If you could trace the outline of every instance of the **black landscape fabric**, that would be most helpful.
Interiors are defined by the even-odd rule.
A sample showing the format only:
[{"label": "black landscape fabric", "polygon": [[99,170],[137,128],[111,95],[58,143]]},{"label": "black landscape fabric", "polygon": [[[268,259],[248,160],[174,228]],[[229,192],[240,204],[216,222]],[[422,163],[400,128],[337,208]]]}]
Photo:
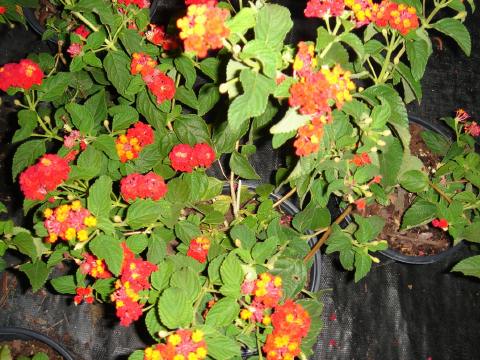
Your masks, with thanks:
[{"label": "black landscape fabric", "polygon": [[[473,250],[465,246],[446,259],[431,265],[405,265],[383,258],[364,279],[355,285],[352,274],[342,270],[335,256],[322,255],[321,274],[325,306],[323,314],[324,326],[317,344],[314,359],[342,359],[461,360],[480,359],[480,281],[448,272],[452,266],[462,258],[472,254]],[[151,340],[140,322],[127,328],[121,327],[115,318],[113,306],[83,304],[75,307],[71,298],[43,290],[33,294],[21,274],[14,272],[0,273],[0,326],[18,326],[40,331],[62,343],[78,360],[101,359],[126,359],[133,350],[145,347]],[[434,51],[423,80],[423,99],[421,104],[414,103],[408,106],[409,114],[433,121],[442,116],[451,115],[458,108],[463,108],[476,119],[480,118],[480,11],[467,19],[466,24],[472,34],[472,54],[468,59],[453,42],[437,36],[432,38]],[[0,109],[0,201],[7,202],[11,214],[19,218],[21,199],[16,185],[11,183],[10,169],[11,159],[15,146],[9,143],[16,126],[12,97],[2,96],[3,103]],[[0,25],[0,65],[12,61],[17,61],[31,52],[50,51],[48,45],[40,40],[38,35],[19,26],[13,30]],[[290,38],[292,42],[311,39],[315,35],[316,20],[302,18],[304,1],[282,1],[296,16],[295,27]],[[259,144],[254,160],[254,165],[265,181],[271,180],[274,169],[279,166],[278,156],[267,142]],[[159,12],[164,13],[182,11],[182,0],[160,1]]]}]

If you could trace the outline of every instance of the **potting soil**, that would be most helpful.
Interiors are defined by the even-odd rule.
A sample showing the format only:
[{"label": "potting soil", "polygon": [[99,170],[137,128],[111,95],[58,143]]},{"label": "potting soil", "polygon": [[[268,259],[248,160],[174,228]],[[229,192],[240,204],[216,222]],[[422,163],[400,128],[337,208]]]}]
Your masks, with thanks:
[{"label": "potting soil", "polygon": [[[465,246],[442,261],[431,265],[404,265],[382,257],[365,279],[354,284],[353,274],[342,270],[337,257],[323,255],[321,267],[324,307],[323,318],[324,326],[315,349],[314,359],[441,360],[471,360],[480,358],[480,281],[450,272],[451,267],[461,259],[474,253],[474,249]],[[140,321],[127,328],[121,327],[115,317],[113,306],[100,304],[75,306],[71,297],[55,294],[48,289],[32,293],[21,273],[8,271],[0,274],[0,326],[19,326],[41,331],[62,343],[80,360],[101,359],[126,359],[133,350],[150,345],[151,341]],[[433,121],[441,116],[450,115],[458,108],[462,108],[480,121],[480,28],[480,10],[466,20],[466,25],[472,33],[472,56],[467,58],[453,42],[439,35],[432,38],[434,51],[422,83],[424,92],[422,103],[408,105],[409,113]],[[0,200],[8,202],[10,214],[19,219],[20,198],[17,186],[11,183],[10,169],[12,153],[16,145],[8,144],[16,125],[12,98],[2,94],[3,105],[0,109]],[[31,52],[49,51],[48,46],[34,33],[19,27],[12,30],[2,25],[0,29],[0,64],[18,60]],[[304,1],[282,1],[296,16],[295,27],[290,37],[292,42],[313,38],[319,20],[305,19],[302,14]],[[281,165],[278,154],[266,143],[258,143],[258,151],[252,161],[264,181],[272,180],[273,171]],[[159,12],[171,9],[178,11],[180,1],[161,1]],[[6,259],[13,264],[18,260],[10,256]]]}]

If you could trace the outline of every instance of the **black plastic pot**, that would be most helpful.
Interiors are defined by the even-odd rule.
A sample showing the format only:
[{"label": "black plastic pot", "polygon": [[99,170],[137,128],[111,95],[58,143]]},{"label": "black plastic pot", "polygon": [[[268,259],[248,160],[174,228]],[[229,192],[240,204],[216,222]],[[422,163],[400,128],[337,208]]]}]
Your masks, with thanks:
[{"label": "black plastic pot", "polygon": [[43,343],[48,346],[55,351],[66,360],[74,360],[71,354],[63,347],[61,345],[50,338],[42,334],[28,329],[13,327],[0,327],[0,341],[23,340],[35,340]]},{"label": "black plastic pot", "polygon": [[[318,250],[313,257],[313,264],[310,270],[310,282],[308,290],[314,292],[320,290],[321,266],[321,255]],[[288,215],[293,216],[300,211],[296,205],[291,201],[287,199],[281,203],[279,207],[281,211]],[[251,191],[255,191],[256,186],[259,185],[254,182],[242,182],[242,185],[247,187]],[[282,198],[282,194],[272,193],[271,192],[270,197],[273,201],[277,201]],[[311,248],[315,245],[317,241],[317,237],[312,237],[308,243]],[[223,192],[226,193],[230,191],[229,184],[225,184],[223,188]],[[310,231],[306,234],[311,234],[314,233]]]},{"label": "black plastic pot", "polygon": [[[409,264],[421,264],[419,265],[431,264],[449,257],[455,252],[462,248],[466,244],[462,241],[442,252],[435,255],[425,256],[408,256],[396,251],[392,249],[388,249],[380,252],[381,254],[398,262]],[[417,117],[409,116],[410,123],[411,122],[421,126],[427,130],[435,131],[445,137],[451,139],[452,135],[451,131],[446,127],[439,123],[433,123]]]},{"label": "black plastic pot", "polygon": [[[39,22],[35,15],[35,8],[30,8],[24,7],[23,12],[26,20],[29,26],[37,33],[41,35],[45,32],[45,28]],[[150,19],[154,16],[159,4],[160,0],[152,0],[150,7]],[[56,44],[57,42],[56,38],[52,38],[47,40],[50,43]]]}]

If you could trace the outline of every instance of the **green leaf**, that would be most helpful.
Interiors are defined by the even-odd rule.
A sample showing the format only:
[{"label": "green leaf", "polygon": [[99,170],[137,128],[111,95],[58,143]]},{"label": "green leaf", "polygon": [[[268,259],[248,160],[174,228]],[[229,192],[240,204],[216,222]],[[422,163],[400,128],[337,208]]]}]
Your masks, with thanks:
[{"label": "green leaf", "polygon": [[158,303],[158,310],[161,322],[165,326],[170,329],[185,328],[191,323],[193,316],[193,312],[192,305],[189,303],[187,295],[184,289],[175,287],[170,287],[165,290],[160,297]]},{"label": "green leaf", "polygon": [[114,291],[115,287],[114,287],[116,279],[114,278],[109,278],[105,279],[97,279],[94,283],[92,287],[93,289],[103,297],[106,298]]},{"label": "green leaf", "polygon": [[200,116],[194,115],[183,115],[175,120],[174,124],[174,128],[175,132],[181,143],[186,143],[192,145],[192,146],[198,143],[210,143],[210,136],[208,127],[206,123]]},{"label": "green leaf", "polygon": [[68,276],[63,276],[52,279],[50,282],[55,290],[60,293],[63,294],[76,294],[76,287],[75,277],[72,275],[66,275]]},{"label": "green leaf", "polygon": [[304,288],[307,278],[307,268],[302,259],[296,259],[283,257],[275,262],[275,267],[272,271],[272,274],[282,277],[282,285],[285,298],[293,298]]},{"label": "green leaf", "polygon": [[[420,81],[415,79],[412,74],[410,68],[400,61],[397,65],[396,69],[402,78],[404,82],[404,87],[406,83],[413,93],[414,97],[410,100],[405,100],[405,103],[408,103],[416,98],[420,101],[422,98],[422,90]],[[405,94],[404,98],[407,99],[407,94]]]},{"label": "green leaf", "polygon": [[195,82],[196,78],[196,71],[194,65],[194,64],[191,59],[185,56],[181,56],[174,59],[174,64],[178,71],[182,74],[185,79],[185,86],[188,88],[192,88]]},{"label": "green leaf", "polygon": [[244,224],[236,225],[230,230],[230,235],[234,243],[240,242],[240,248],[249,250],[255,245],[256,241],[256,236],[254,231]]},{"label": "green leaf", "polygon": [[220,98],[220,94],[217,86],[213,84],[205,84],[199,89],[198,104],[198,116],[202,116],[209,112],[213,108]]},{"label": "green leaf", "polygon": [[458,20],[451,18],[444,18],[435,23],[431,27],[447,35],[454,39],[467,56],[470,56],[471,50],[471,41],[470,34],[466,27]]},{"label": "green leaf", "polygon": [[111,201],[110,194],[112,191],[112,181],[110,177],[106,176],[102,176],[96,180],[94,184],[90,187],[88,199],[88,209],[97,217],[103,216],[107,218],[111,208]]},{"label": "green leaf", "polygon": [[429,58],[431,54],[431,49],[428,43],[424,39],[418,38],[413,41],[406,41],[406,50],[407,54],[411,67],[411,72],[413,76],[416,80],[420,80],[423,76]]},{"label": "green leaf", "polygon": [[148,226],[156,221],[164,208],[164,204],[162,204],[162,201],[155,201],[148,199],[144,200],[140,199],[132,203],[128,209],[126,219],[127,224],[133,228],[131,229],[136,229]]},{"label": "green leaf", "polygon": [[94,123],[98,124],[102,124],[103,120],[107,119],[107,105],[106,94],[104,89],[101,90],[94,95],[89,98],[84,104],[86,108],[93,117]]},{"label": "green leaf", "polygon": [[144,351],[142,350],[137,350],[135,351],[129,355],[128,360],[144,360]]},{"label": "green leaf", "polygon": [[130,62],[130,58],[124,53],[119,51],[115,52],[109,51],[106,56],[103,63],[108,79],[122,96],[127,96],[126,91],[130,82],[132,77],[129,72]]},{"label": "green leaf", "polygon": [[[149,333],[154,339],[158,339],[158,332],[166,329],[160,324],[160,319],[158,313],[155,308],[153,308],[147,312],[147,314],[145,318],[145,324]],[[144,356],[143,351],[139,360],[144,360]]]},{"label": "green leaf", "polygon": [[224,285],[221,289],[222,293],[227,296],[231,295],[234,296],[238,296],[240,293],[240,286],[243,280],[244,276],[241,266],[241,263],[237,256],[233,253],[230,253],[225,259],[220,267],[220,273],[221,279]]},{"label": "green leaf", "polygon": [[114,275],[118,275],[120,272],[123,260],[123,250],[118,240],[106,235],[100,235],[95,238],[89,242],[89,248],[92,253],[100,259],[104,259],[107,265],[109,271],[111,271]]},{"label": "green leaf", "polygon": [[119,160],[118,154],[116,150],[115,144],[115,140],[111,136],[104,134],[105,135],[101,135],[95,139],[92,143],[92,144],[96,149],[101,151],[111,159],[114,160]]},{"label": "green leaf", "polygon": [[244,92],[243,94],[234,99],[229,108],[228,113],[228,122],[232,127],[237,129],[241,127],[249,118],[261,115],[266,110],[269,95],[275,90],[275,80],[271,79],[250,69],[243,69],[240,73],[240,79]]},{"label": "green leaf", "polygon": [[241,154],[236,151],[234,151],[231,156],[230,161],[230,167],[232,171],[241,177],[245,179],[260,179],[260,176],[256,173],[254,169],[250,164],[245,156]]},{"label": "green leaf", "polygon": [[148,244],[148,239],[146,235],[144,234],[135,234],[131,236],[129,236],[126,240],[126,244],[129,249],[135,254],[139,254],[144,251]]},{"label": "green leaf", "polygon": [[138,121],[139,116],[137,111],[133,107],[126,105],[117,105],[109,109],[109,114],[113,116],[112,126],[112,130],[115,131],[127,129],[130,125]]},{"label": "green leaf", "polygon": [[195,237],[201,236],[201,232],[199,226],[187,220],[186,220],[178,222],[175,226],[175,233],[178,238],[187,245],[189,245],[192,239],[197,238]]},{"label": "green leaf", "polygon": [[94,127],[94,120],[93,113],[92,115],[86,106],[73,103],[68,103],[65,107],[70,115],[72,122],[76,128],[80,130],[81,133],[87,135],[91,134]]},{"label": "green leaf", "polygon": [[155,289],[160,291],[166,288],[169,284],[170,278],[173,273],[174,269],[173,263],[169,261],[165,261],[158,265],[159,269],[151,274],[151,284]]},{"label": "green leaf", "polygon": [[436,154],[441,155],[446,155],[450,146],[450,141],[444,136],[434,131],[425,130],[420,133],[423,140],[429,149],[431,151]]},{"label": "green leaf", "polygon": [[33,164],[37,158],[46,153],[45,140],[31,140],[20,145],[17,149],[13,158],[12,169],[12,177],[14,182],[17,176],[21,172],[27,167]]},{"label": "green leaf", "polygon": [[350,234],[343,232],[339,226],[335,225],[332,232],[327,241],[327,245],[326,254],[330,254],[337,251],[342,253],[351,250],[353,245],[352,244],[353,239],[351,238]]},{"label": "green leaf", "polygon": [[67,72],[60,72],[45,79],[44,79],[39,89],[39,100],[44,101],[52,101],[63,96],[67,87],[71,85],[72,79],[71,73]]},{"label": "green leaf", "polygon": [[279,53],[275,51],[267,45],[262,41],[258,40],[254,40],[247,43],[240,54],[240,59],[255,59],[259,60],[262,65],[263,72],[267,77],[272,78],[276,78],[276,66],[277,60]]},{"label": "green leaf", "polygon": [[394,140],[379,156],[380,173],[382,176],[382,184],[385,186],[395,186],[398,182],[397,177],[398,177],[401,166],[403,155],[403,150],[402,146],[400,142],[396,137]]},{"label": "green leaf", "polygon": [[240,307],[235,298],[226,297],[215,303],[215,304],[209,311],[205,320],[205,324],[213,327],[218,328],[232,324],[238,316],[240,309]]},{"label": "green leaf", "polygon": [[292,130],[291,132],[284,133],[274,134],[272,140],[272,146],[275,150],[276,149],[280,147],[287,141],[292,138],[297,134],[296,130]]},{"label": "green leaf", "polygon": [[363,59],[364,55],[365,57],[365,52],[364,48],[363,43],[355,34],[347,32],[345,32],[338,36],[338,40],[345,43],[351,47],[356,53],[359,59]]},{"label": "green leaf", "polygon": [[402,174],[399,180],[401,186],[410,192],[417,193],[422,192],[428,189],[429,183],[428,175],[421,171],[417,170],[411,170]]},{"label": "green leaf", "polygon": [[300,212],[295,215],[292,221],[292,224],[294,228],[303,233],[307,230],[314,230],[327,227],[330,225],[331,219],[330,213],[327,208],[318,206],[314,202],[310,202],[306,208]]},{"label": "green leaf", "polygon": [[146,90],[142,90],[138,95],[136,101],[136,108],[140,114],[142,114],[148,122],[151,125],[158,129],[164,126],[165,121],[166,117],[157,107],[148,94]]},{"label": "green leaf", "polygon": [[437,209],[436,205],[430,202],[420,198],[416,198],[416,199],[412,205],[404,214],[401,227],[402,230],[425,224],[429,222],[435,218]]},{"label": "green leaf", "polygon": [[270,129],[270,134],[290,133],[305,125],[310,121],[312,117],[308,115],[303,115],[299,114],[297,110],[293,108],[289,108],[282,119]]},{"label": "green leaf", "polygon": [[219,74],[219,70],[220,60],[216,58],[212,57],[209,57],[201,61],[199,65],[202,72],[209,77],[215,82],[217,82]]},{"label": "green leaf", "polygon": [[175,94],[175,99],[188,106],[193,109],[198,110],[199,106],[198,100],[194,91],[190,88],[188,88],[182,85],[177,88]]},{"label": "green leaf", "polygon": [[27,263],[20,266],[19,269],[26,274],[29,279],[30,283],[32,287],[32,291],[35,292],[41,288],[45,283],[48,277],[50,270],[47,266],[47,264],[39,260],[33,263]]},{"label": "green leaf", "polygon": [[148,240],[147,260],[152,263],[157,264],[162,261],[165,257],[167,249],[167,241],[163,238],[157,234],[158,229],[156,232],[152,234]]},{"label": "green leaf", "polygon": [[33,238],[31,234],[27,232],[19,232],[14,238],[12,242],[17,248],[19,252],[28,256],[33,260],[37,259],[47,250],[43,243]]},{"label": "green leaf", "polygon": [[34,130],[37,126],[37,115],[35,111],[23,109],[18,112],[18,121],[20,128],[15,133],[12,139],[12,142],[18,142],[26,139],[31,136]]},{"label": "green leaf", "polygon": [[274,4],[267,4],[259,10],[257,17],[257,22],[254,29],[255,33],[255,38],[264,42],[273,49],[280,49],[288,32],[289,32],[293,25],[290,12],[286,7]]},{"label": "green leaf", "polygon": [[371,268],[372,262],[372,260],[368,254],[368,253],[365,248],[365,251],[361,249],[356,249],[355,254],[355,272],[354,281],[357,282],[367,275]]},{"label": "green leaf", "polygon": [[461,272],[465,275],[470,276],[474,276],[480,278],[480,255],[476,255],[478,256],[473,256],[463,260],[454,266],[452,270],[451,271]]},{"label": "green leaf", "polygon": [[256,13],[255,9],[250,7],[246,7],[241,10],[234,16],[226,22],[226,26],[230,29],[231,34],[243,34],[249,29],[255,26],[255,17]]},{"label": "green leaf", "polygon": [[189,302],[193,303],[200,293],[201,289],[201,286],[199,278],[199,274],[193,270],[189,268],[184,268],[180,270],[173,273],[170,280],[170,285],[173,287],[182,288],[185,292],[186,297]]},{"label": "green leaf", "polygon": [[355,221],[358,225],[358,229],[355,233],[355,238],[361,243],[365,243],[370,241],[375,240],[382,230],[385,224],[385,219],[379,216],[370,216],[367,218],[357,215],[355,215]]},{"label": "green leaf", "polygon": [[478,221],[468,225],[464,230],[462,234],[462,237],[467,240],[471,242],[478,243],[480,243],[480,221],[479,223]]}]

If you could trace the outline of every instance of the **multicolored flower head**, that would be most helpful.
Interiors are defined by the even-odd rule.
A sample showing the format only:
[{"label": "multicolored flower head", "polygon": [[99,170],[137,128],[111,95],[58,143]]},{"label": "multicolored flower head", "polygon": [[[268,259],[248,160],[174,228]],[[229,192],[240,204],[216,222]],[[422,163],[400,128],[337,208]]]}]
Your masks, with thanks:
[{"label": "multicolored flower head", "polygon": [[54,209],[48,208],[44,210],[44,225],[48,232],[48,236],[46,240],[51,243],[55,243],[59,239],[66,241],[74,241],[74,240],[82,242],[88,240],[89,234],[96,225],[96,218],[90,214],[89,210],[83,208],[80,201],[76,200],[69,204],[60,205],[60,206]]},{"label": "multicolored flower head", "polygon": [[225,22],[229,15],[227,10],[216,7],[212,1],[208,1],[201,4],[193,4],[188,7],[186,16],[177,20],[177,26],[180,30],[179,36],[184,42],[185,51],[194,53],[197,57],[205,57],[210,49],[219,49],[223,47],[223,40],[229,36],[230,30],[225,26]]},{"label": "multicolored flower head", "polygon": [[149,41],[155,45],[160,46],[166,51],[177,49],[179,46],[177,39],[167,34],[166,33],[164,27],[153,24],[149,24],[149,30],[145,32],[145,38]]},{"label": "multicolored flower head", "polygon": [[330,122],[328,119],[331,117],[327,117],[323,115],[315,118],[310,123],[303,126],[298,129],[295,141],[294,142],[294,146],[296,150],[296,154],[299,156],[307,156],[318,151],[320,146],[321,140],[323,136],[324,131],[323,127],[325,123]]},{"label": "multicolored flower head", "polygon": [[134,126],[129,129],[125,135],[121,135],[117,138],[116,143],[116,149],[121,162],[125,162],[137,158],[139,154],[143,147],[153,143],[154,141],[154,133],[150,125],[145,124],[141,122],[136,122]]},{"label": "multicolored flower head", "polygon": [[83,254],[84,259],[79,266],[81,273],[90,275],[94,278],[99,279],[111,278],[112,274],[108,270],[105,261],[100,259],[93,255],[88,253]]},{"label": "multicolored flower head", "polygon": [[24,59],[17,63],[12,63],[6,64],[2,67],[0,67],[0,90],[7,91],[11,87],[21,88],[25,90],[29,89],[34,85],[41,85],[44,75],[44,74],[38,64],[29,59]]},{"label": "multicolored flower head", "polygon": [[354,154],[353,158],[351,161],[355,166],[360,167],[366,165],[371,164],[371,160],[368,153],[364,152],[363,152],[359,154]]},{"label": "multicolored flower head", "polygon": [[187,330],[181,329],[166,337],[166,343],[158,344],[145,349],[144,354],[144,360],[201,360],[205,359],[208,353],[206,343],[204,339],[204,333],[200,330]]},{"label": "multicolored flower head", "polygon": [[432,220],[432,225],[435,227],[442,229],[443,231],[447,231],[449,226],[449,224],[447,220],[443,218],[439,219],[436,219]]},{"label": "multicolored flower head", "polygon": [[149,198],[154,200],[158,200],[165,196],[167,190],[167,186],[164,181],[163,177],[151,172],[144,175],[136,173],[130,174],[122,179],[120,183],[122,197],[127,201],[133,201],[139,198],[144,199]]},{"label": "multicolored flower head", "polygon": [[67,160],[55,154],[46,154],[34,165],[31,166],[21,173],[19,180],[21,189],[27,199],[34,200],[44,200],[49,192],[55,190],[63,181],[67,180],[70,170]]},{"label": "multicolored flower head", "polygon": [[143,80],[144,80],[148,88],[156,98],[157,103],[160,104],[165,101],[173,99],[176,91],[175,83],[173,79],[158,69],[153,69],[147,70],[143,76]]},{"label": "multicolored flower head", "polygon": [[275,276],[268,273],[261,273],[255,283],[253,293],[255,300],[263,304],[268,307],[272,307],[276,306],[283,295],[282,280],[279,276]]},{"label": "multicolored flower head", "polygon": [[152,70],[157,64],[157,62],[151,57],[150,56],[143,53],[133,53],[132,55],[132,59],[130,67],[131,74],[134,75],[140,74],[143,75]]},{"label": "multicolored flower head", "polygon": [[203,237],[198,237],[191,240],[187,253],[187,256],[191,257],[195,259],[201,263],[203,263],[206,261],[208,253],[210,246],[210,241],[208,238],[201,236]]},{"label": "multicolored flower head", "polygon": [[379,4],[375,4],[371,5],[372,9],[372,18],[376,25],[380,27],[384,27],[388,25],[392,28],[398,31],[403,35],[407,34],[412,30],[419,28],[419,20],[414,7],[404,4],[400,4],[388,0],[384,0]]},{"label": "multicolored flower head", "polygon": [[345,5],[352,10],[353,14],[352,19],[356,24],[357,28],[358,27],[369,24],[373,20],[372,6],[374,5],[372,0],[345,0]]},{"label": "multicolored flower head", "polygon": [[82,53],[83,45],[84,44],[78,43],[73,43],[68,47],[67,52],[72,58],[77,56],[81,54]]},{"label": "multicolored flower head", "polygon": [[207,143],[199,143],[193,147],[188,144],[179,144],[173,147],[169,155],[172,167],[177,171],[192,172],[194,168],[201,166],[202,167],[209,168],[215,160],[216,156],[215,152]]},{"label": "multicolored flower head", "polygon": [[322,18],[326,16],[340,16],[343,12],[345,8],[345,0],[309,0],[306,8],[304,11],[305,17],[311,17]]},{"label": "multicolored flower head", "polygon": [[293,300],[289,299],[282,305],[276,306],[271,318],[272,318],[272,324],[275,331],[279,331],[285,333],[289,333],[292,337],[299,338],[304,337],[307,335],[310,328],[311,319],[308,313],[301,305],[296,303]]},{"label": "multicolored flower head", "polygon": [[0,6],[0,15],[2,15],[6,13],[7,8],[4,6]]},{"label": "multicolored flower head", "polygon": [[199,143],[193,146],[193,154],[194,158],[195,166],[199,166],[207,168],[209,168],[215,160],[216,156],[215,152],[210,145],[209,145],[205,143]]},{"label": "multicolored flower head", "polygon": [[317,65],[317,60],[315,56],[315,52],[313,43],[308,43],[303,41],[298,44],[298,51],[294,60],[293,69],[298,77],[305,77],[310,75],[314,72]]},{"label": "multicolored flower head", "polygon": [[148,0],[117,0],[118,4],[122,4],[126,6],[131,5],[135,5],[140,8],[149,8],[150,6],[150,1]]}]

